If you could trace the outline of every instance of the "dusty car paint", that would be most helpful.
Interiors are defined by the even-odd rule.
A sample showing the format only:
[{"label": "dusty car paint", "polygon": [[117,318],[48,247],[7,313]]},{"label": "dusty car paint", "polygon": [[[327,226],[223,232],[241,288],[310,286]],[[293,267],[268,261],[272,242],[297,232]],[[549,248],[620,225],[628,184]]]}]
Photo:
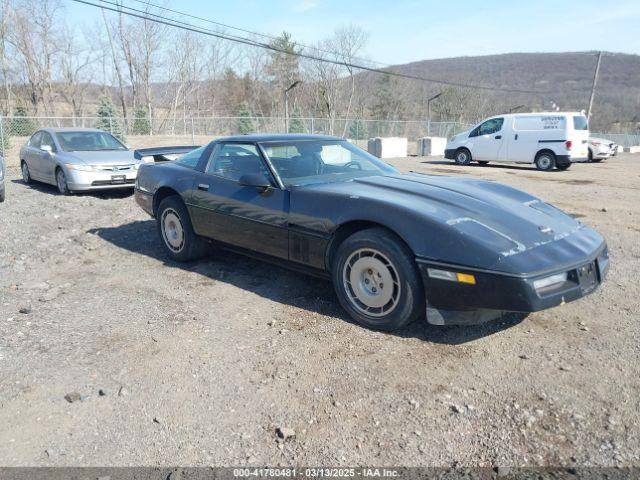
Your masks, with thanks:
[{"label": "dusty car paint", "polygon": [[[173,163],[145,165],[140,170],[136,194],[137,202],[153,216],[159,199],[168,192],[178,193],[187,205],[196,233],[219,242],[327,274],[331,267],[331,256],[342,233],[360,225],[382,225],[397,234],[411,249],[421,270],[430,306],[450,310],[469,308],[497,311],[533,311],[571,301],[593,291],[576,281],[542,299],[531,285],[535,278],[565,269],[576,278],[582,265],[602,264],[597,279],[601,283],[608,267],[606,243],[600,234],[556,208],[524,192],[498,183],[473,179],[412,173],[369,176],[346,182],[325,183],[282,189],[275,186],[263,193],[230,181],[216,183],[211,194],[203,194],[197,186],[212,183],[212,176],[203,172],[211,150],[222,141],[260,144],[271,140],[296,139],[300,136],[243,136],[214,141],[206,148],[196,168],[192,169]],[[425,272],[432,266],[442,266],[477,275],[480,281],[472,286],[434,280]],[[332,137],[308,136],[312,138],[339,140]],[[432,323],[447,323],[441,319]]]}]

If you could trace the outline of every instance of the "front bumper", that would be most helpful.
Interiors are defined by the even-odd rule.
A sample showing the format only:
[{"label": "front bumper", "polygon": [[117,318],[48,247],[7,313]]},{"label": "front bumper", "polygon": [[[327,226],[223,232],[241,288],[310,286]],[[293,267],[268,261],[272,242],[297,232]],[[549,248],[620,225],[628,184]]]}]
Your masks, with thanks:
[{"label": "front bumper", "polygon": [[[550,308],[579,299],[595,291],[604,280],[609,268],[609,260],[607,247],[604,243],[596,252],[579,263],[552,271],[520,275],[489,271],[444,264],[421,258],[416,259],[420,270],[428,301],[427,317],[428,323],[443,324],[468,324],[481,323],[504,312],[530,313]],[[470,284],[434,278],[429,273],[429,269],[435,269],[474,275],[475,284]],[[562,283],[536,289],[533,282],[566,272],[567,280]],[[432,310],[429,314],[429,309],[441,312],[440,318]]]},{"label": "front bumper", "polygon": [[134,188],[138,170],[132,168],[128,170],[115,172],[97,171],[86,171],[70,170],[66,172],[67,178],[68,188],[73,191],[79,191],[98,190],[120,188]]},{"label": "front bumper", "polygon": [[454,159],[454,157],[456,149],[445,149],[444,155],[445,159]]}]

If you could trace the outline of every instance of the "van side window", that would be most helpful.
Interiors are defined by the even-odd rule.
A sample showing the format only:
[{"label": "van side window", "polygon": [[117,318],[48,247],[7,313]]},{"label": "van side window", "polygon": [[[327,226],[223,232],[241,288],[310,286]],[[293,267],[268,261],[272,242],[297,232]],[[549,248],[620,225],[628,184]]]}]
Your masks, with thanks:
[{"label": "van side window", "polygon": [[495,118],[486,121],[479,126],[478,131],[478,135],[488,135],[496,133],[500,131],[504,122],[504,118]]}]

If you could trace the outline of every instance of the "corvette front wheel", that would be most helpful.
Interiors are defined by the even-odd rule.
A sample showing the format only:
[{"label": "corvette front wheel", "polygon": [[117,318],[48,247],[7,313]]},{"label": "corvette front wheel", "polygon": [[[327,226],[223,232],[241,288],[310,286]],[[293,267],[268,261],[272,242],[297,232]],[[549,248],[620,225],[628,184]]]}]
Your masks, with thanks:
[{"label": "corvette front wheel", "polygon": [[369,328],[386,331],[396,330],[423,316],[425,311],[425,299],[423,285],[417,268],[413,260],[414,256],[407,246],[393,233],[383,228],[370,228],[356,233],[342,242],[335,254],[332,271],[333,282],[340,303],[357,322]]}]

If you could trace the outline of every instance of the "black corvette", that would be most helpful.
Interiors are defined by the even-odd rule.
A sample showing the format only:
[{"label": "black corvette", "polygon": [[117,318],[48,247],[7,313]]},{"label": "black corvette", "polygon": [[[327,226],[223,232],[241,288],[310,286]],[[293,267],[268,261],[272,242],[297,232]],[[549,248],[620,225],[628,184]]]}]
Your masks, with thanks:
[{"label": "black corvette", "polygon": [[603,280],[609,265],[607,246],[601,235],[549,204],[511,187],[488,181],[411,173],[403,174],[346,141],[335,137],[308,135],[254,135],[218,139],[171,162],[142,165],[137,178],[135,197],[140,206],[157,220],[158,232],[168,256],[177,261],[188,261],[205,254],[210,241],[265,259],[278,260],[292,267],[331,278],[342,306],[361,324],[378,329],[393,330],[425,315],[430,324],[474,324],[498,317],[503,312],[533,312],[569,302],[594,291]]}]

